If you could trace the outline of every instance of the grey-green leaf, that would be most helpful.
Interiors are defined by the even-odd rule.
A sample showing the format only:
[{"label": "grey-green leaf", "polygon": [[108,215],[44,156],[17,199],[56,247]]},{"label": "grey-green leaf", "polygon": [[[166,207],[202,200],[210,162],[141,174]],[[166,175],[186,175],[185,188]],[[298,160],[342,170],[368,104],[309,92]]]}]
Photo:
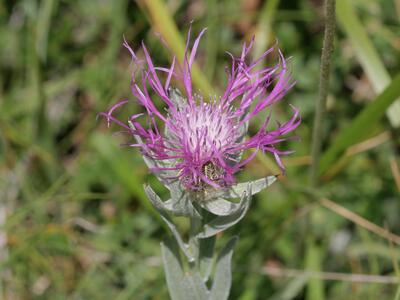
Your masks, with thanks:
[{"label": "grey-green leaf", "polygon": [[207,282],[211,273],[213,261],[214,248],[215,244],[216,238],[217,237],[213,236],[212,237],[204,239],[199,239],[199,248],[200,246],[199,255],[199,265],[200,273],[202,277],[204,282]]},{"label": "grey-green leaf", "polygon": [[144,189],[146,194],[157,211],[160,213],[161,217],[167,225],[171,231],[175,238],[179,246],[188,259],[190,261],[194,261],[194,259],[189,252],[187,244],[183,242],[182,238],[177,230],[177,229],[170,217],[165,210],[164,203],[151,187],[147,185],[148,186],[144,186]]},{"label": "grey-green leaf", "polygon": [[193,273],[187,273],[183,282],[182,281],[182,285],[185,285],[190,292],[188,294],[185,299],[204,300],[209,300],[209,292],[202,278],[199,273],[195,272]]},{"label": "grey-green leaf", "polygon": [[210,300],[224,300],[228,299],[229,294],[231,286],[232,277],[231,268],[231,261],[233,253],[234,247],[239,237],[235,236],[230,239],[226,245],[222,250],[217,260],[213,283],[210,296]]},{"label": "grey-green leaf", "polygon": [[182,215],[187,216],[193,217],[201,219],[201,215],[199,213],[193,205],[189,197],[188,193],[182,193],[181,197],[177,199],[171,199],[173,202],[173,206],[174,210],[179,211],[180,211]]},{"label": "grey-green leaf", "polygon": [[161,245],[162,255],[168,288],[172,300],[185,300],[189,299],[200,300],[209,300],[209,292],[199,273],[195,272],[184,272],[178,248],[176,242],[173,240],[165,240]]},{"label": "grey-green leaf", "polygon": [[178,198],[172,198],[169,200],[165,202],[165,207],[175,215],[177,216],[181,216],[192,217],[200,219],[202,218],[200,214],[197,210],[193,205],[189,197],[186,193],[182,193],[180,197]]},{"label": "grey-green leaf", "polygon": [[172,87],[170,87],[168,91],[169,97],[178,109],[183,107],[187,102],[185,98],[183,96],[179,89]]},{"label": "grey-green leaf", "polygon": [[[248,129],[249,121],[248,121],[238,128],[238,138],[236,139],[236,143],[241,143],[245,139]],[[229,159],[229,164],[233,166],[237,164],[241,159],[244,151],[240,151],[236,153],[229,155],[230,161]],[[243,120],[247,114],[243,114],[241,120]]]},{"label": "grey-green leaf", "polygon": [[229,198],[237,198],[241,196],[246,190],[249,185],[251,190],[251,195],[254,195],[258,193],[269,186],[276,181],[277,177],[275,176],[269,176],[267,177],[252,181],[243,183],[239,183],[231,187],[227,190],[225,192],[222,197]]},{"label": "grey-green leaf", "polygon": [[175,181],[170,183],[167,187],[169,189],[171,196],[171,198],[179,198],[183,192],[183,188],[179,180],[175,180]]},{"label": "grey-green leaf", "polygon": [[250,185],[248,185],[248,189],[243,195],[240,204],[239,208],[233,213],[227,216],[219,216],[215,218],[208,223],[203,226],[203,230],[196,236],[199,238],[207,238],[217,234],[218,233],[225,230],[239,222],[244,216],[247,212],[250,205],[251,199],[251,192]]},{"label": "grey-green leaf", "polygon": [[168,289],[172,300],[186,300],[191,293],[189,284],[182,284],[185,280],[185,275],[181,261],[178,248],[174,240],[167,240],[161,243],[161,248],[162,256]]},{"label": "grey-green leaf", "polygon": [[200,202],[200,204],[203,208],[212,213],[219,216],[226,216],[231,214],[235,212],[239,208],[240,204],[229,201],[226,200],[221,198],[219,198],[212,200],[208,200]]}]

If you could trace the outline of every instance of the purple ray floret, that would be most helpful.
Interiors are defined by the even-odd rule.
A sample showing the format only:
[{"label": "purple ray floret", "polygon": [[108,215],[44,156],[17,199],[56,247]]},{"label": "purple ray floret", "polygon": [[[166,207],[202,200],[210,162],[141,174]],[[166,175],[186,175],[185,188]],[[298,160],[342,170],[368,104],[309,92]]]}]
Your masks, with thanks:
[{"label": "purple ray floret", "polygon": [[[275,67],[260,68],[260,64],[275,48],[268,49],[259,59],[248,63],[246,59],[254,43],[254,39],[248,44],[243,45],[240,57],[231,56],[233,65],[228,70],[228,80],[226,89],[220,98],[213,97],[205,102],[202,96],[193,93],[191,71],[200,40],[206,29],[200,32],[189,52],[190,30],[188,34],[185,55],[182,65],[178,64],[173,56],[170,68],[155,66],[146,47],[142,44],[144,60],[140,60],[125,40],[123,46],[127,48],[137,69],[141,71],[141,80],[136,80],[137,74],[133,74],[131,85],[132,94],[145,111],[141,114],[132,115],[126,124],[113,116],[114,111],[130,101],[124,100],[114,105],[106,113],[102,113],[108,120],[125,128],[129,133],[137,138],[137,142],[129,146],[140,148],[144,155],[156,162],[156,166],[150,170],[156,173],[171,173],[170,180],[180,180],[187,189],[198,190],[210,186],[217,188],[229,186],[235,182],[234,174],[253,159],[258,151],[269,152],[274,156],[281,169],[285,169],[279,157],[292,152],[277,149],[277,144],[290,138],[286,135],[300,125],[299,110],[293,107],[293,115],[287,123],[279,124],[271,131],[268,127],[270,117],[266,118],[255,135],[247,138],[245,136],[248,122],[282,98],[293,85],[283,54],[278,49],[279,61]],[[184,87],[183,96],[177,97],[178,91],[171,87],[171,81],[181,82]],[[165,104],[167,113],[157,108],[153,99],[158,96]],[[254,150],[247,158],[241,159],[241,154],[248,149]],[[144,126],[138,120],[145,116],[148,124]]]}]

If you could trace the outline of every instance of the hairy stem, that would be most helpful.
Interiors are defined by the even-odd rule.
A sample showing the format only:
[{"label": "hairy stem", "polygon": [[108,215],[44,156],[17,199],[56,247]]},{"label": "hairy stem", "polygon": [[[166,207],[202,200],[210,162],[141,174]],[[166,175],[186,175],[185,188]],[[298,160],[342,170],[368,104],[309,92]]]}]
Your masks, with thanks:
[{"label": "hairy stem", "polygon": [[[323,133],[323,121],[326,105],[329,85],[329,81],[331,57],[334,49],[335,23],[335,0],[325,0],[325,28],[322,52],[321,55],[321,61],[318,96],[316,106],[316,110],[313,127],[313,132],[311,150],[310,186],[314,187],[318,186],[319,163]],[[311,236],[308,240],[306,254],[306,264],[308,269],[318,272],[322,264],[321,249],[316,243],[314,236]],[[323,282],[319,280],[310,280],[308,283],[308,290],[307,288],[308,299],[324,299],[324,291]],[[308,221],[312,223],[312,216]],[[306,226],[310,228],[310,223]]]},{"label": "hairy stem", "polygon": [[200,243],[199,239],[196,236],[200,229],[202,225],[200,219],[196,217],[191,217],[190,220],[189,244],[190,251],[195,259],[195,261],[191,264],[191,268],[195,268],[195,269],[199,268],[200,245]]},{"label": "hairy stem", "polygon": [[310,172],[310,183],[314,188],[318,183],[318,167],[321,149],[322,140],[323,136],[322,132],[323,126],[322,122],[325,113],[326,103],[328,93],[331,57],[334,49],[335,23],[335,0],[326,0],[325,5],[325,28],[323,45],[321,57],[321,62],[319,82],[319,89],[316,107],[316,111],[314,120],[311,151],[311,156],[312,160]]}]

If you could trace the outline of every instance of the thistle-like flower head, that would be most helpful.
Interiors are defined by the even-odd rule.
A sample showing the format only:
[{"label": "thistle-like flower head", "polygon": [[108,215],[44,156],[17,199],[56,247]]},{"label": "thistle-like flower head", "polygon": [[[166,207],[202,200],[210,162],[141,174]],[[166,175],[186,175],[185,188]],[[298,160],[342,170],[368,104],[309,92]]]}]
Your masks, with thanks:
[{"label": "thistle-like flower head", "polygon": [[[279,63],[272,67],[262,68],[258,66],[275,48],[269,49],[259,58],[251,62],[246,61],[255,39],[248,44],[243,45],[241,54],[238,58],[230,54],[232,61],[232,67],[227,69],[228,83],[222,96],[204,100],[203,96],[193,93],[191,71],[200,40],[205,31],[204,28],[196,39],[189,52],[190,33],[189,29],[184,59],[181,65],[177,63],[174,56],[170,68],[155,66],[146,47],[142,44],[144,60],[140,60],[125,40],[123,44],[129,51],[135,64],[141,72],[141,79],[137,80],[137,74],[133,74],[131,85],[132,94],[139,104],[144,107],[145,112],[131,116],[127,123],[121,122],[113,116],[114,111],[130,101],[125,100],[113,105],[103,116],[123,127],[136,138],[136,142],[129,146],[140,148],[146,159],[154,162],[151,171],[164,175],[163,180],[179,180],[185,188],[193,190],[202,190],[210,186],[217,188],[229,186],[235,182],[234,174],[253,159],[258,151],[272,153],[280,167],[284,169],[280,156],[291,152],[277,149],[277,144],[288,139],[286,135],[292,131],[300,124],[299,111],[293,107],[293,115],[287,123],[279,124],[272,130],[268,129],[269,117],[264,120],[257,133],[250,137],[246,137],[248,123],[261,112],[280,100],[293,85],[285,60],[279,49]],[[156,107],[154,98],[160,98],[166,107],[166,114]],[[172,80],[182,83],[184,90],[183,94],[171,86]],[[250,155],[242,159],[243,150],[254,150]],[[139,121],[143,117],[147,122],[147,126],[143,126]]]}]

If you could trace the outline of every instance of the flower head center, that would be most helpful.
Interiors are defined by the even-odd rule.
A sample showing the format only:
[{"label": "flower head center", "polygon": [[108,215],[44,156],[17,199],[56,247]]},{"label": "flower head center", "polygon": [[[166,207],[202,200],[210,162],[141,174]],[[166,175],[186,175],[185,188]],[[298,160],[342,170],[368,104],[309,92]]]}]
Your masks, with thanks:
[{"label": "flower head center", "polygon": [[178,141],[186,145],[186,150],[193,154],[199,154],[200,161],[211,161],[208,159],[213,153],[222,151],[236,140],[237,132],[234,119],[228,111],[224,111],[217,103],[201,103],[198,105],[187,105],[183,107],[176,113],[171,116],[170,120],[175,137]]}]

